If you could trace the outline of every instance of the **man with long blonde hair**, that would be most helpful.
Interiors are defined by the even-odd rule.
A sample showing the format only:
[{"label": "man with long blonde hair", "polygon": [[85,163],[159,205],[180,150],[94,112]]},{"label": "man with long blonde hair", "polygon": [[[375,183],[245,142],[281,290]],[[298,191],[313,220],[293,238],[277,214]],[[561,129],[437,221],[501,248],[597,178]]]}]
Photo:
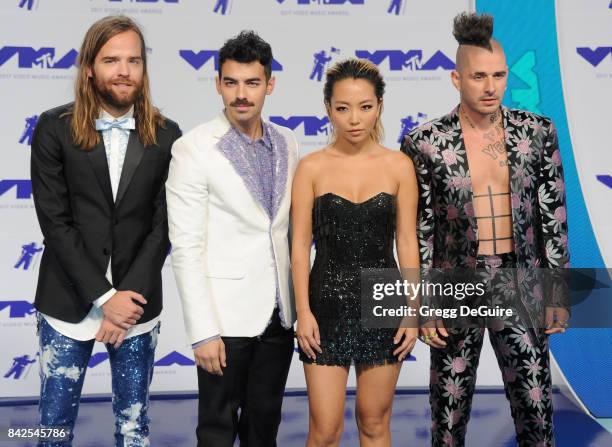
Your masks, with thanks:
[{"label": "man with long blonde hair", "polygon": [[[86,33],[79,55],[74,102],[46,111],[41,115],[33,136],[31,164],[32,185],[37,216],[44,237],[45,249],[41,263],[35,302],[38,314],[41,372],[40,427],[66,427],[70,429],[62,445],[70,445],[85,374],[95,341],[105,342],[111,366],[116,445],[149,446],[147,412],[162,301],[161,270],[169,248],[167,217],[164,187],[171,155],[170,147],[181,134],[177,124],[163,117],[151,103],[144,38],[138,26],[128,17],[113,16],[100,19]],[[39,445],[58,445],[50,438]]]}]

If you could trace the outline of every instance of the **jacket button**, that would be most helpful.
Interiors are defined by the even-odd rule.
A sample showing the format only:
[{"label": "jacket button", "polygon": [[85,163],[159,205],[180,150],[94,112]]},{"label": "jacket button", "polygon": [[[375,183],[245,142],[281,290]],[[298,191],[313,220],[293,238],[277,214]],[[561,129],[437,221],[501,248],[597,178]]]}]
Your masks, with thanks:
[{"label": "jacket button", "polygon": [[104,248],[103,250],[103,254],[106,256],[110,255],[110,250],[108,248]]},{"label": "jacket button", "polygon": [[113,223],[114,225],[118,225],[119,223],[119,221],[116,217],[114,220],[113,218]]}]

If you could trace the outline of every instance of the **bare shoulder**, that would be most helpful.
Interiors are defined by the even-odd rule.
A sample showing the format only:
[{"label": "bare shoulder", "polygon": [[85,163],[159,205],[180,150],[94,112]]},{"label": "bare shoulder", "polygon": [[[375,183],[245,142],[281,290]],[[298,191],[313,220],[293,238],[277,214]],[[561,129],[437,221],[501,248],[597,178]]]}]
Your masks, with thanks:
[{"label": "bare shoulder", "polygon": [[409,156],[398,150],[383,147],[384,152],[383,155],[386,162],[392,172],[397,173],[402,173],[405,175],[406,172],[410,172],[414,171],[413,163]]},{"label": "bare shoulder", "polygon": [[326,156],[322,149],[315,151],[310,153],[302,157],[299,162],[297,169],[303,175],[309,176],[314,175],[321,170],[325,162],[325,158]]}]

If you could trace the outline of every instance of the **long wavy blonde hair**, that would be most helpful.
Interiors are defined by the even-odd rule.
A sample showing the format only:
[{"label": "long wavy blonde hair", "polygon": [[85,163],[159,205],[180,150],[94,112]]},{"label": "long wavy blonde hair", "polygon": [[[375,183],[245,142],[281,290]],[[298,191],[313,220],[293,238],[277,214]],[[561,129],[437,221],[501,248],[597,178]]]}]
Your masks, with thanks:
[{"label": "long wavy blonde hair", "polygon": [[140,37],[143,68],[142,90],[134,102],[134,116],[136,120],[136,130],[141,141],[145,147],[157,144],[156,126],[164,127],[165,121],[159,110],[152,105],[146,59],[146,47],[143,34],[137,24],[127,16],[108,16],[97,21],[88,30],[84,38],[78,58],[78,70],[75,85],[75,99],[73,107],[67,112],[71,118],[71,129],[73,138],[76,145],[86,150],[92,150],[100,141],[100,134],[95,129],[95,121],[99,116],[101,103],[95,88],[95,79],[89,76],[89,72],[93,71],[94,61],[101,48],[115,35],[128,31],[134,31]]}]

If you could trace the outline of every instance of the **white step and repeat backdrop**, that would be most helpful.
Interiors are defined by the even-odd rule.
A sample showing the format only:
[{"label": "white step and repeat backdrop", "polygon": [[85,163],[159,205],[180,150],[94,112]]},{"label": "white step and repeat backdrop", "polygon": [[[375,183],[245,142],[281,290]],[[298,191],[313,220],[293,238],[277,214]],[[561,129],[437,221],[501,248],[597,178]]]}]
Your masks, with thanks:
[{"label": "white step and repeat backdrop", "polygon": [[[2,115],[0,122],[0,213],[2,225],[0,243],[0,397],[37,396],[38,390],[37,343],[33,302],[42,244],[31,195],[29,164],[31,135],[40,112],[71,100],[77,52],[86,29],[97,19],[108,14],[128,14],[142,25],[147,41],[154,100],[164,113],[187,130],[219,113],[222,103],[215,90],[216,51],[226,39],[245,29],[254,29],[273,46],[277,87],[264,108],[266,118],[296,130],[303,155],[326,144],[329,130],[322,99],[323,72],[334,61],[353,56],[366,57],[379,65],[387,82],[384,118],[387,146],[397,148],[402,133],[427,120],[445,114],[455,106],[459,98],[450,81],[456,45],[450,31],[453,16],[472,7],[469,0],[78,0],[2,0],[0,7],[0,92]],[[191,391],[197,388],[191,352],[185,337],[177,293],[169,261],[164,268],[165,308],[157,352],[153,391]],[[419,343],[403,369],[398,386],[426,386],[429,379],[429,349]],[[96,343],[83,393],[105,393],[110,391],[110,374],[106,352],[102,345]],[[490,345],[486,343],[479,373],[480,385],[502,385]],[[305,386],[301,364],[295,356],[287,387],[301,388]]]}]

